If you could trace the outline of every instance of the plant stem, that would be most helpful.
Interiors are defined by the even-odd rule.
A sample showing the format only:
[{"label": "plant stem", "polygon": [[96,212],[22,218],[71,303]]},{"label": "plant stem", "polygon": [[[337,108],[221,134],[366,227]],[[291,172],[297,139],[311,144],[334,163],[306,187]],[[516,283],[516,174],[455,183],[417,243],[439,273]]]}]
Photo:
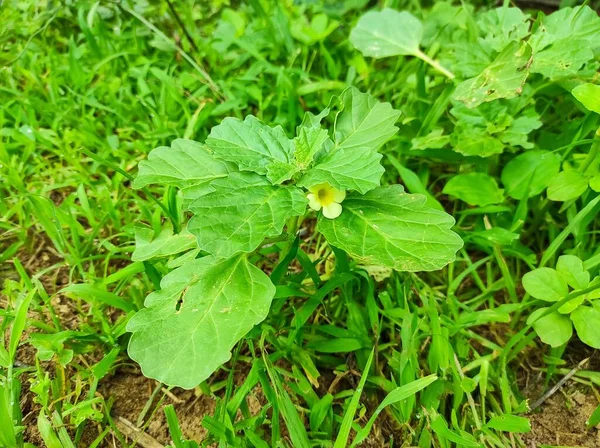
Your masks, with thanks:
[{"label": "plant stem", "polygon": [[436,61],[420,50],[418,50],[414,55],[422,60],[453,81],[455,79],[455,75]]}]

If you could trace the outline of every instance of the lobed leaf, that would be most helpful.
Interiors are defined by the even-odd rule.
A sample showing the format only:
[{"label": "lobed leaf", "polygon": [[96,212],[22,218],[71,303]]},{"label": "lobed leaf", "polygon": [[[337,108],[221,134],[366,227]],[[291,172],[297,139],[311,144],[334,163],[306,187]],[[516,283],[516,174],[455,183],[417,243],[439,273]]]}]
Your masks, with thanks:
[{"label": "lobed leaf", "polygon": [[214,181],[211,186],[214,190],[194,200],[189,208],[194,214],[189,223],[188,230],[197,237],[199,248],[218,257],[226,258],[240,252],[250,252],[256,249],[265,238],[280,235],[288,218],[301,215],[305,212],[307,200],[302,191],[293,186],[273,186],[263,177],[253,173],[238,172],[230,174],[227,178]]}]

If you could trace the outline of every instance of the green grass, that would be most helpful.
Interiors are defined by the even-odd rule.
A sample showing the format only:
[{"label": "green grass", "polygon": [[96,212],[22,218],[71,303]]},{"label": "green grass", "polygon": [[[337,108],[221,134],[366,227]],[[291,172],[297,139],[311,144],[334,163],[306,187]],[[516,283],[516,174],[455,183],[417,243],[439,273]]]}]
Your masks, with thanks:
[{"label": "green grass", "polygon": [[[0,5],[0,282],[0,313],[5,344],[0,346],[0,446],[134,446],[138,433],[123,426],[121,416],[162,444],[181,446],[350,446],[355,439],[369,439],[372,446],[456,446],[525,447],[520,435],[489,424],[492,417],[527,412],[523,384],[533,369],[543,372],[540,389],[556,381],[582,359],[565,355],[573,346],[549,349],[524,322],[539,303],[521,289],[521,276],[539,265],[554,266],[558,256],[568,251],[581,257],[592,274],[598,274],[598,201],[591,191],[584,202],[555,203],[542,196],[479,210],[440,192],[448,178],[466,169],[478,168],[497,178],[513,154],[508,152],[485,159],[440,150],[410,151],[411,138],[428,134],[439,122],[452,126],[447,81],[418,58],[365,59],[348,42],[349,31],[363,10],[346,12],[330,35],[308,46],[299,37],[314,9],[300,3],[251,0],[230,8],[222,1],[174,3],[177,17],[166,2],[127,4],[79,1],[68,4],[9,0]],[[165,263],[130,262],[135,243],[134,224],[144,222],[158,232],[169,213],[177,224],[186,219],[171,208],[173,192],[166,188],[132,190],[131,181],[150,150],[182,136],[202,141],[224,117],[253,115],[292,134],[306,111],[318,112],[348,85],[353,85],[402,111],[400,135],[382,148],[386,170],[382,183],[402,183],[410,193],[427,193],[430,204],[451,213],[466,244],[453,264],[438,272],[418,274],[393,272],[379,283],[319,237],[310,237],[310,221],[301,232],[296,260],[279,273],[278,291],[268,318],[234,349],[232,360],[192,392],[166,388],[154,381],[138,382],[142,372],[125,354],[129,336],[124,325],[169,270]],[[584,160],[599,119],[584,112],[556,86],[539,80],[531,86],[541,92],[535,105],[545,125],[535,135],[536,145],[556,151],[568,163]],[[600,387],[599,373],[585,367],[573,376],[583,386]],[[114,395],[112,385],[124,378],[145,386],[130,389],[132,396]],[[504,244],[503,236],[484,233],[491,227],[509,229],[519,237],[519,244]],[[279,250],[291,250],[278,243],[260,251],[266,268]],[[420,2],[389,2],[391,6],[421,14]],[[136,404],[125,414],[128,399]]]}]

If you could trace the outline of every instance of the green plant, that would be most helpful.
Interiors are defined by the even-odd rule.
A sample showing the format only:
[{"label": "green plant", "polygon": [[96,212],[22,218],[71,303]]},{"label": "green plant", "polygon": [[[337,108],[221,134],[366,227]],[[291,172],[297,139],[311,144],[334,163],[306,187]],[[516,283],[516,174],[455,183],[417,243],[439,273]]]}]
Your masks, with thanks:
[{"label": "green plant", "polygon": [[300,224],[312,211],[320,211],[316,229],[333,246],[343,250],[361,263],[412,272],[437,270],[451,262],[462,245],[461,239],[451,229],[455,220],[444,212],[427,207],[425,196],[407,194],[400,185],[379,187],[383,169],[377,149],[394,135],[399,112],[354,88],[349,88],[331,102],[338,109],[331,134],[320,122],[330,114],[330,107],[317,115],[307,113],[294,138],[289,140],[281,127],[270,127],[251,115],[244,119],[228,118],[212,129],[204,145],[188,140],[175,140],[171,147],[156,148],[140,167],[134,186],[140,188],[153,183],[165,184],[181,192],[172,196],[170,216],[180,216],[183,208],[193,214],[183,232],[173,235],[169,226],[153,240],[146,230],[140,229],[134,259],[142,261],[192,250],[176,268],[161,280],[161,289],[148,297],[145,306],[129,322],[127,327],[133,334],[129,346],[129,355],[141,364],[145,374],[169,384],[190,388],[199,384],[230,358],[233,346],[266,316],[276,290],[268,276],[253,264],[257,261],[256,252],[265,244],[284,240],[287,245],[279,257],[284,269],[293,260],[288,256]]},{"label": "green plant", "polygon": [[[526,273],[523,277],[523,285],[526,291],[534,298],[548,302],[561,302],[562,306],[546,307],[541,307],[532,312],[527,320],[527,325],[532,325],[538,335],[543,342],[553,347],[558,347],[568,342],[572,335],[574,326],[580,339],[588,345],[596,349],[600,348],[600,301],[595,300],[600,298],[600,277],[590,280],[590,275],[580,258],[573,255],[564,255],[559,257],[555,268],[542,267]],[[570,294],[569,287],[573,289]]]}]

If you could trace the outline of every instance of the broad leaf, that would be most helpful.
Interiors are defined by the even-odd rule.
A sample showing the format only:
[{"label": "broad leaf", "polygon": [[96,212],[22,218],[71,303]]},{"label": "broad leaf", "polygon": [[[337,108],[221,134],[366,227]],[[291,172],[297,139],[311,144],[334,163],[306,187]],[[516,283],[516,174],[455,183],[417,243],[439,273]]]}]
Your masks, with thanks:
[{"label": "broad leaf", "polygon": [[376,150],[396,133],[398,129],[394,124],[400,115],[400,111],[394,110],[390,104],[380,102],[370,95],[359,91],[352,87],[345,90],[340,97],[343,109],[337,114],[335,124],[335,147],[349,149],[364,148]]},{"label": "broad leaf", "polygon": [[443,193],[453,196],[471,205],[482,206],[493,204],[497,204],[503,202],[503,190],[498,187],[495,179],[488,175],[483,173],[470,173],[466,174],[461,174],[453,176],[443,189]]},{"label": "broad leaf", "polygon": [[547,195],[549,200],[556,201],[566,201],[578,198],[582,194],[587,190],[588,184],[588,179],[580,172],[576,170],[567,170],[559,173],[558,175],[554,176],[548,186]]},{"label": "broad leaf", "polygon": [[438,149],[442,148],[450,143],[450,136],[443,134],[444,130],[440,128],[439,129],[435,129],[428,134],[424,136],[420,137],[416,137],[411,140],[411,150],[417,150]]},{"label": "broad leaf", "polygon": [[571,39],[564,39],[555,43],[548,48],[534,55],[531,72],[535,73],[539,73],[550,79],[557,79],[575,75],[587,61],[593,58],[594,55],[592,49],[587,47],[587,43],[583,40]]},{"label": "broad leaf", "polygon": [[582,341],[589,346],[596,349],[600,349],[600,311],[594,307],[586,306],[582,306],[571,312],[571,319],[575,327],[577,334]]},{"label": "broad leaf", "polygon": [[571,92],[576,99],[584,105],[589,111],[594,112],[600,114],[600,85],[596,85],[588,83],[582,84],[574,88]]},{"label": "broad leaf", "polygon": [[212,128],[210,134],[206,140],[206,144],[214,153],[220,159],[234,163],[243,171],[252,171],[262,175],[268,174],[268,165],[273,163],[284,164],[291,163],[293,156],[293,145],[291,140],[287,138],[283,130],[280,126],[273,128],[264,124],[254,116],[247,116],[244,121],[229,117],[224,119],[219,125]]},{"label": "broad leaf", "polygon": [[218,178],[226,177],[232,169],[225,163],[215,159],[211,153],[198,142],[182,139],[177,139],[172,142],[171,147],[159,147],[150,152],[148,160],[139,162],[139,172],[133,184],[134,188],[142,188],[150,184],[172,185],[182,189],[191,186],[205,185]]},{"label": "broad leaf", "polygon": [[588,271],[584,269],[583,261],[579,257],[572,255],[563,255],[559,257],[556,265],[556,269],[560,276],[566,281],[568,285],[575,289],[582,289],[587,287],[590,281],[590,275]]},{"label": "broad leaf", "polygon": [[132,261],[144,261],[153,258],[166,257],[180,253],[197,247],[197,243],[196,239],[187,229],[183,229],[179,234],[174,234],[171,225],[166,225],[155,238],[154,230],[148,227],[140,226],[135,226],[135,249],[132,255]]},{"label": "broad leaf", "polygon": [[564,279],[560,276],[556,270],[546,267],[542,267],[529,272],[524,275],[522,281],[525,290],[534,298],[550,302],[555,302],[561,300],[566,297],[569,291],[567,284]]},{"label": "broad leaf", "polygon": [[370,11],[361,16],[356,25],[350,33],[350,43],[365,56],[379,58],[402,55],[415,55],[420,52],[419,47],[423,32],[422,24],[418,19],[408,12],[404,11],[400,12],[389,8],[385,8],[380,11]]},{"label": "broad leaf", "polygon": [[364,148],[347,149],[338,147],[325,156],[299,181],[298,185],[307,188],[325,182],[339,190],[355,190],[363,194],[380,185],[380,179],[385,170],[380,163],[382,155],[372,150]]},{"label": "broad leaf", "polygon": [[477,23],[481,36],[480,41],[482,45],[487,46],[497,52],[501,52],[510,42],[523,40],[529,33],[529,15],[523,13],[520,8],[512,7],[500,7],[480,13],[477,17]]},{"label": "broad leaf", "polygon": [[532,326],[542,341],[547,344],[553,347],[557,347],[561,346],[570,340],[573,330],[573,326],[569,318],[555,311],[541,318],[539,317],[549,309],[544,307],[536,310],[531,314],[527,320],[527,324]]},{"label": "broad leaf", "polygon": [[529,419],[525,417],[515,415],[505,414],[492,417],[485,426],[496,430],[501,431],[520,433],[527,433],[531,431],[531,425]]},{"label": "broad leaf", "polygon": [[133,333],[128,350],[130,357],[140,364],[144,375],[158,380],[166,384],[191,389],[209,377],[215,370],[230,358],[232,348],[253,326],[261,322],[267,315],[275,290],[267,275],[247,261],[244,255],[218,262],[211,256],[189,262],[165,276],[161,282],[161,289],[149,295],[145,303],[146,307],[138,312],[127,324],[127,330]]},{"label": "broad leaf", "polygon": [[408,194],[398,185],[377,188],[362,196],[357,194],[348,196],[342,204],[343,212],[338,218],[331,220],[320,217],[317,229],[324,235],[330,244],[346,251],[364,264],[387,266],[400,271],[430,271],[440,269],[455,259],[455,253],[464,245],[459,236],[450,230],[454,223],[454,219],[444,212],[426,207],[426,196]]},{"label": "broad leaf", "polygon": [[211,185],[215,190],[198,198],[189,206],[194,215],[189,222],[188,229],[197,237],[199,248],[218,257],[229,257],[239,252],[250,252],[256,249],[266,237],[277,236],[281,233],[288,218],[301,215],[305,212],[307,200],[301,190],[292,186],[273,186],[264,178],[252,173],[232,173],[228,178],[215,181]]},{"label": "broad leaf", "polygon": [[502,172],[501,177],[507,195],[518,200],[523,199],[525,195],[532,197],[542,192],[550,183],[559,171],[560,167],[560,155],[542,150],[536,150],[523,153],[512,159],[504,168]]},{"label": "broad leaf", "polygon": [[467,128],[457,127],[451,138],[453,146],[453,150],[466,156],[471,156],[488,157],[492,155],[502,153],[505,145],[499,140],[482,129],[474,128],[471,129]]},{"label": "broad leaf", "polygon": [[527,43],[511,42],[483,72],[474,78],[464,81],[456,87],[453,97],[462,102],[469,108],[476,107],[482,103],[504,98],[512,98],[520,94],[524,83],[528,76],[532,53],[531,48]]}]

